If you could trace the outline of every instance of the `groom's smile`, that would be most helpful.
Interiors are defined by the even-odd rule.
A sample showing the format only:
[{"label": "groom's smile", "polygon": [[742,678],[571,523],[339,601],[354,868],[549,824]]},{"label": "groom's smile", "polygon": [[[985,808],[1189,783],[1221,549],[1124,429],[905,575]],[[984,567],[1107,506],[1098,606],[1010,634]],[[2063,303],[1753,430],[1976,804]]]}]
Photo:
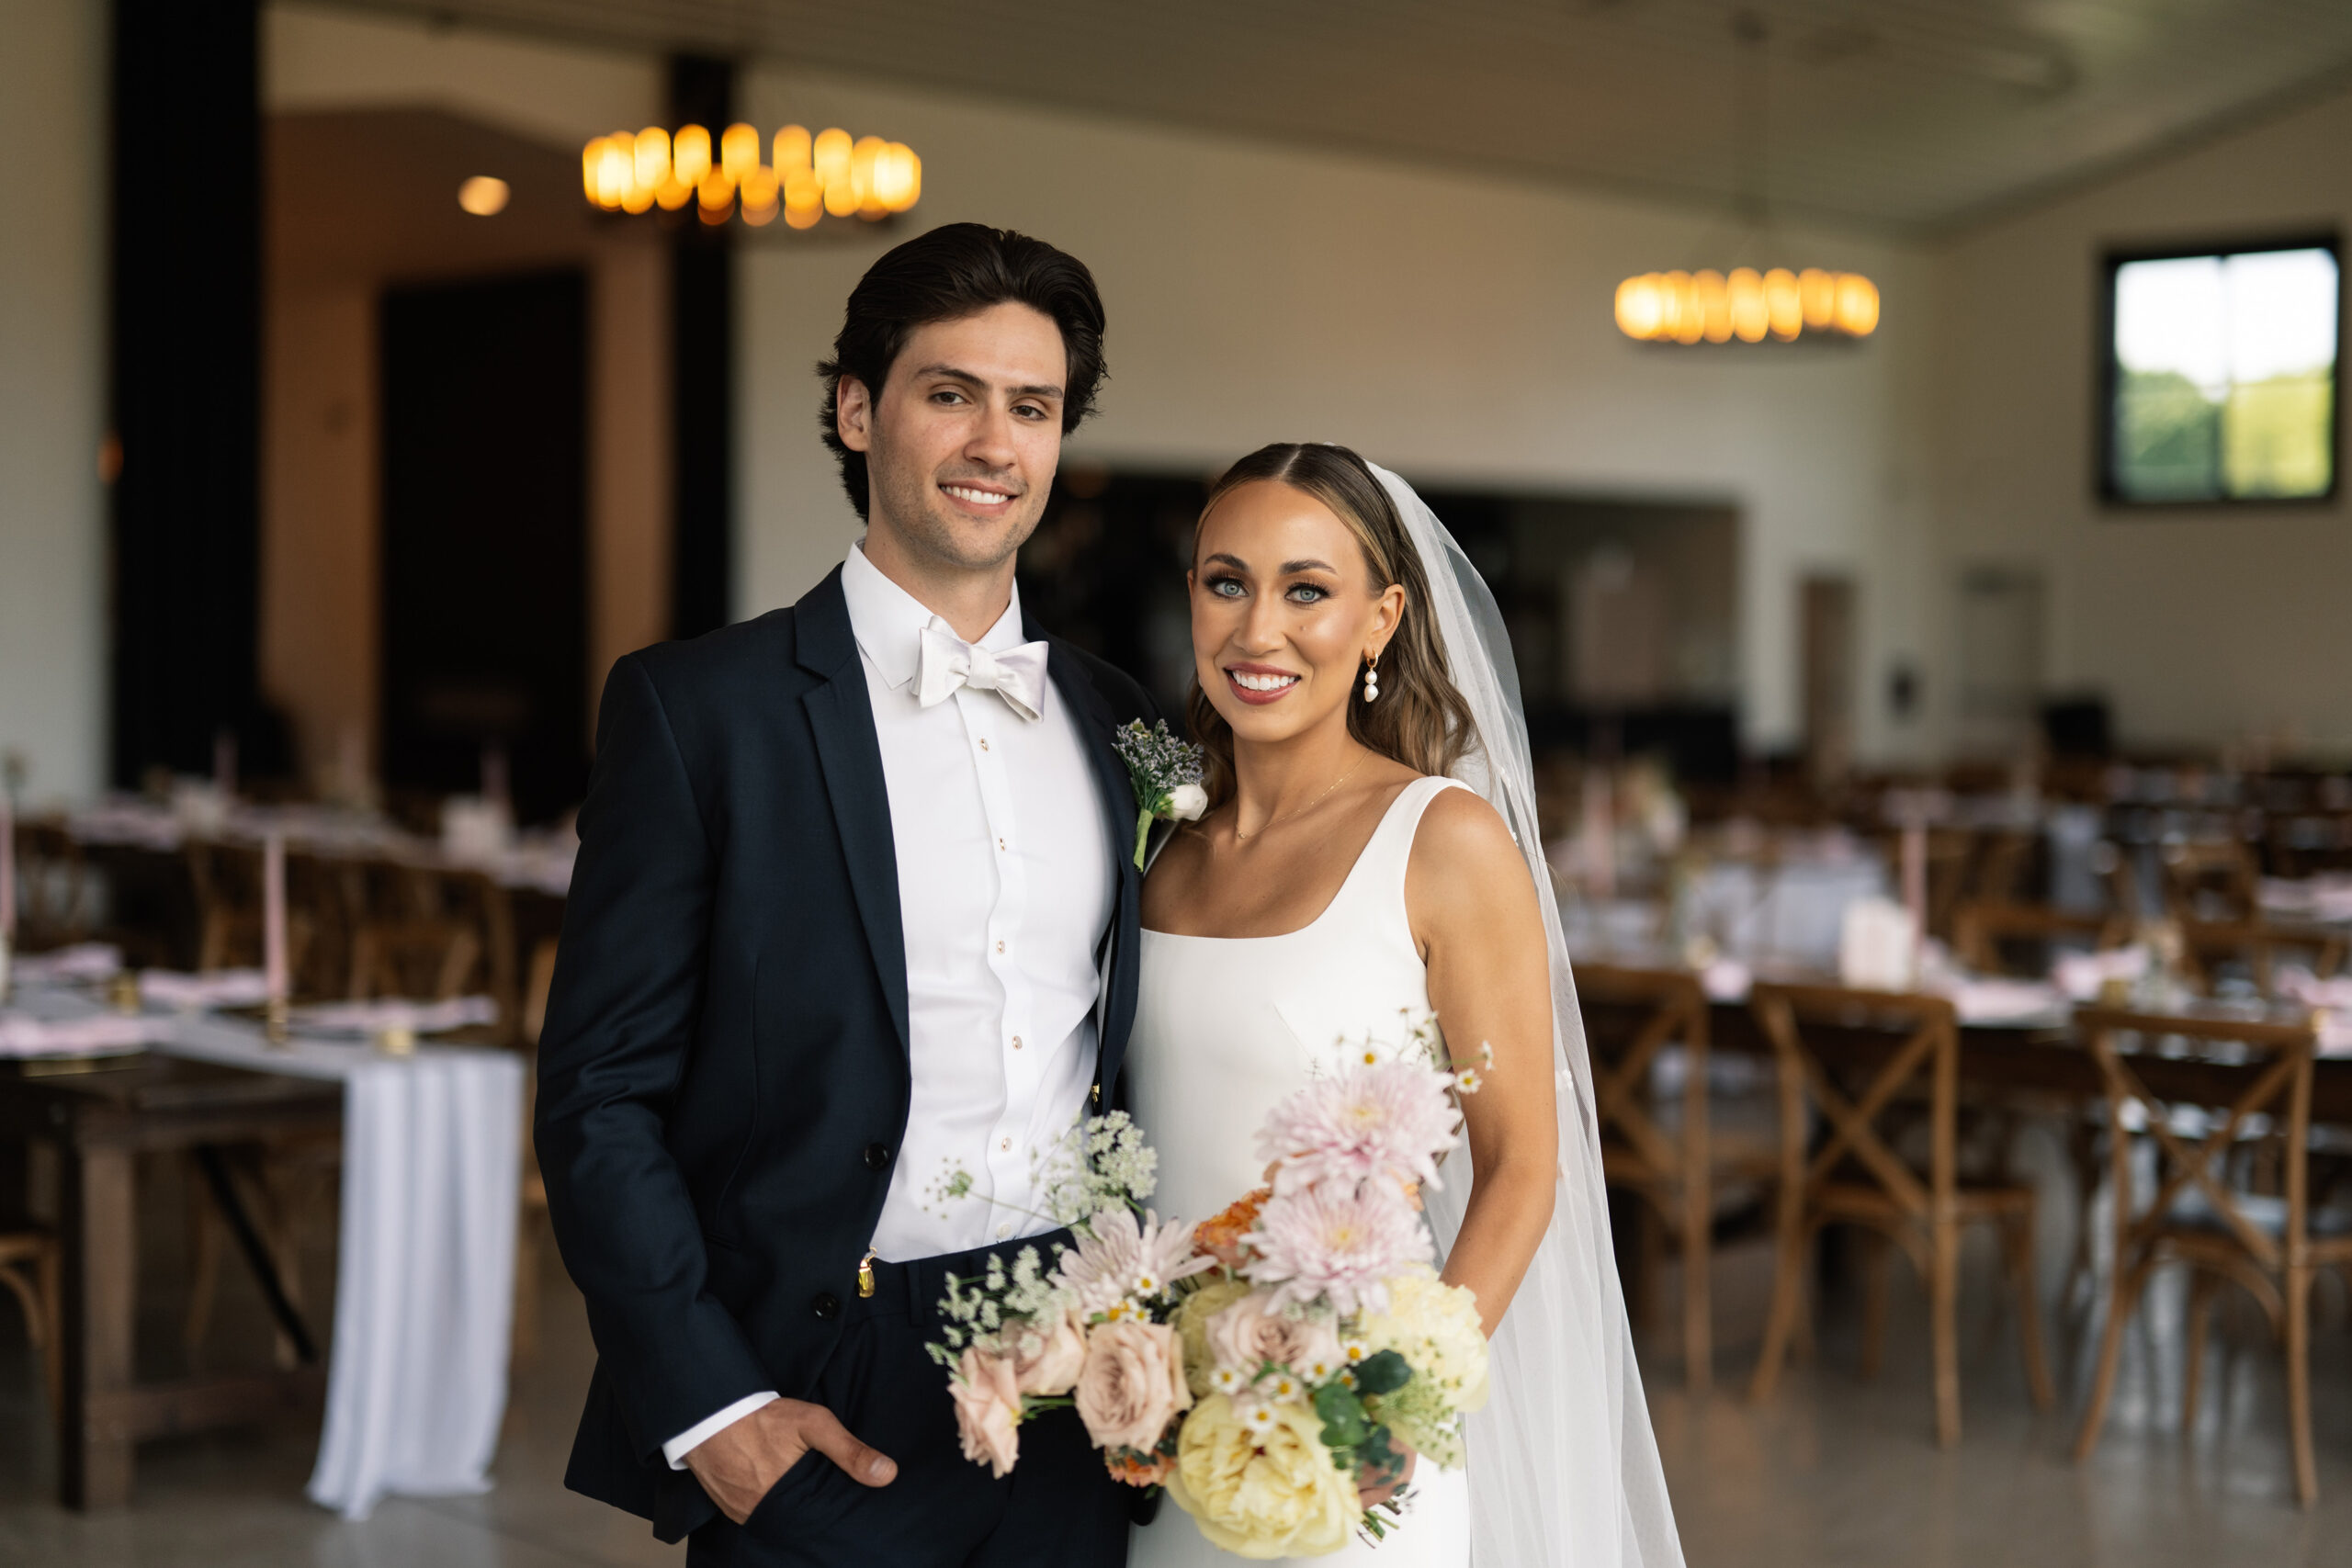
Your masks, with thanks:
[{"label": "groom's smile", "polygon": [[965,481],[941,482],[938,489],[949,498],[992,518],[1001,515],[1003,508],[1017,498],[1019,492],[1005,487]]}]

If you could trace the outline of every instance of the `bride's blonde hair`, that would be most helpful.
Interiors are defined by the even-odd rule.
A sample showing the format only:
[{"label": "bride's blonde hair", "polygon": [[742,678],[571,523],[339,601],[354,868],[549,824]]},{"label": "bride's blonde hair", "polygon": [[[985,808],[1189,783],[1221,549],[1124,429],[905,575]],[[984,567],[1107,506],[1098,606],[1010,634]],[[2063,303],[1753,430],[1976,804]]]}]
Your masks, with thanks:
[{"label": "bride's blonde hair", "polygon": [[[1358,689],[1348,700],[1349,732],[1362,744],[1425,775],[1448,774],[1468,747],[1473,725],[1468,706],[1451,679],[1442,639],[1430,612],[1430,593],[1419,555],[1387,492],[1358,454],[1334,444],[1276,443],[1239,458],[1213,486],[1201,512],[1203,523],[1223,497],[1243,484],[1265,480],[1283,483],[1315,498],[1337,515],[1355,537],[1376,593],[1393,584],[1404,587],[1406,604],[1398,625],[1380,657],[1378,701],[1366,703]],[[1212,808],[1231,798],[1235,788],[1233,730],[1202,691],[1196,677],[1187,703],[1187,728],[1205,753],[1205,785]]]}]

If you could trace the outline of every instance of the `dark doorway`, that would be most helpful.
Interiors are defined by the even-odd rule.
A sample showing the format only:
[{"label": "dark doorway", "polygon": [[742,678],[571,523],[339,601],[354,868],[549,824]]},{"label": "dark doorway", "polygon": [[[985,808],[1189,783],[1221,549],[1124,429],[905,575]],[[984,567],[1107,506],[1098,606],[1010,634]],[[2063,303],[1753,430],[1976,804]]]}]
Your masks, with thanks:
[{"label": "dark doorway", "polygon": [[1810,575],[1803,581],[1801,591],[1801,693],[1804,746],[1809,773],[1818,784],[1834,784],[1844,780],[1852,763],[1854,730],[1853,705],[1856,628],[1856,593],[1852,579],[1840,575]]},{"label": "dark doorway", "polygon": [[585,281],[569,270],[496,280],[387,290],[381,310],[383,387],[382,752],[386,782],[396,790],[463,793],[478,787],[485,748],[504,750],[517,817],[542,820],[576,803],[584,792],[588,764],[584,714]]}]

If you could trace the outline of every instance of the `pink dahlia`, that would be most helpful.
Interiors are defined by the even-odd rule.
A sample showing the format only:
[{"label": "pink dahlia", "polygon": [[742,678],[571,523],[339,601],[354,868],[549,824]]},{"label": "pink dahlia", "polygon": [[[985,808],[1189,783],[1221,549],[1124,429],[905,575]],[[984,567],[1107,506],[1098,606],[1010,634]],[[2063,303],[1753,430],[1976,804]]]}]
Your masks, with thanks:
[{"label": "pink dahlia", "polygon": [[1410,1264],[1430,1261],[1433,1251],[1427,1233],[1397,1188],[1383,1180],[1351,1186],[1329,1182],[1276,1197],[1264,1207],[1254,1239],[1259,1256],[1244,1266],[1243,1272],[1256,1283],[1272,1287],[1276,1300],[1309,1303],[1323,1295],[1341,1316],[1385,1308],[1388,1281]]},{"label": "pink dahlia", "polygon": [[1078,1237],[1075,1249],[1064,1252],[1057,1264],[1057,1282],[1069,1292],[1080,1318],[1108,1311],[1115,1303],[1129,1297],[1147,1298],[1164,1293],[1174,1281],[1215,1266],[1215,1258],[1193,1255],[1192,1228],[1177,1220],[1162,1224],[1149,1212],[1139,1219],[1132,1210],[1122,1207],[1100,1211]]},{"label": "pink dahlia", "polygon": [[1438,1187],[1437,1158],[1456,1145],[1457,1112],[1447,1089],[1448,1077],[1415,1061],[1393,1061],[1349,1067],[1330,1077],[1315,1080],[1288,1098],[1270,1115],[1259,1136],[1259,1156],[1278,1165],[1272,1179],[1278,1195],[1326,1181],[1350,1185],[1385,1171],[1396,1179]]}]

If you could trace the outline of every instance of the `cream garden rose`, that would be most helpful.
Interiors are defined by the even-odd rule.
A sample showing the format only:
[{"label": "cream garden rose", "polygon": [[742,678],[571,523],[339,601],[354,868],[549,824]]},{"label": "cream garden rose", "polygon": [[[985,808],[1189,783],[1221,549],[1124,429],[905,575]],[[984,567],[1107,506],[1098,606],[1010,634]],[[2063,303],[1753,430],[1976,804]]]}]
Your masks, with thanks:
[{"label": "cream garden rose", "polygon": [[1263,1431],[1251,1430],[1224,1394],[1210,1394],[1187,1416],[1180,1436],[1177,1461],[1166,1480],[1169,1495],[1193,1518],[1209,1542],[1245,1559],[1264,1560],[1325,1554],[1344,1545],[1362,1512],[1352,1476],[1338,1471],[1320,1440],[1320,1418],[1301,1404],[1272,1405],[1271,1426]]},{"label": "cream garden rose", "polygon": [[1084,1365],[1074,1389],[1075,1405],[1091,1438],[1099,1447],[1149,1450],[1158,1445],[1173,1416],[1192,1407],[1193,1396],[1186,1382],[1176,1332],[1168,1325],[1130,1320],[1099,1325],[1091,1335]]},{"label": "cream garden rose", "polygon": [[1213,1386],[1211,1379],[1216,1364],[1208,1339],[1208,1323],[1219,1312],[1251,1294],[1252,1288],[1247,1280],[1227,1278],[1214,1280],[1184,1298],[1171,1320],[1182,1342],[1185,1368],[1191,1392],[1196,1396],[1207,1393]]},{"label": "cream garden rose", "polygon": [[1471,1290],[1445,1284],[1427,1270],[1416,1269],[1391,1280],[1387,1310],[1363,1315],[1357,1332],[1369,1352],[1394,1349],[1414,1369],[1416,1378],[1436,1385],[1459,1410],[1471,1413],[1484,1406],[1488,1393],[1488,1345]]}]

